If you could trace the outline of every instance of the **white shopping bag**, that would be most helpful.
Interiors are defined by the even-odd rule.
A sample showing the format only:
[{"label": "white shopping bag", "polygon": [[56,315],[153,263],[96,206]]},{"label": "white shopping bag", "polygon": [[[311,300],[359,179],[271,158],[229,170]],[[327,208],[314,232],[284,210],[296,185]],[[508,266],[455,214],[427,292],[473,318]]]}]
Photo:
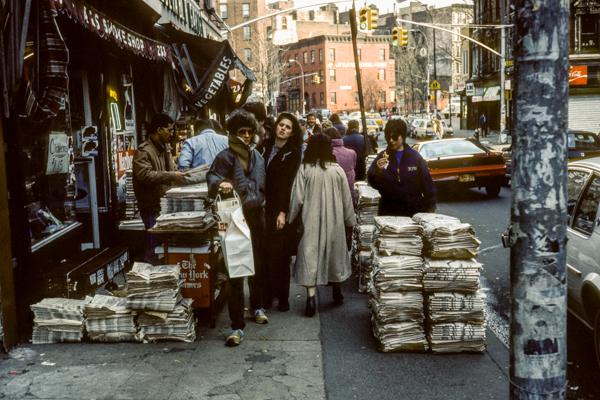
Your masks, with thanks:
[{"label": "white shopping bag", "polygon": [[221,199],[221,195],[219,194],[216,196],[215,201],[217,212],[220,218],[220,222],[219,230],[226,231],[229,224],[231,220],[231,213],[235,210],[241,207],[241,201],[239,195],[234,191],[234,197],[226,199]]},{"label": "white shopping bag", "polygon": [[225,262],[230,278],[236,278],[255,275],[252,245],[250,231],[243,215],[242,208],[239,207],[231,213],[231,220],[227,228],[222,244]]}]

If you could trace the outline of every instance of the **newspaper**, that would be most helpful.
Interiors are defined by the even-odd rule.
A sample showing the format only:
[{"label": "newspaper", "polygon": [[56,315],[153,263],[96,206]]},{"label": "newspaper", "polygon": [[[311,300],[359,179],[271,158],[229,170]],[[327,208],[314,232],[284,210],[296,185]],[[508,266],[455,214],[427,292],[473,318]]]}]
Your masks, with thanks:
[{"label": "newspaper", "polygon": [[65,342],[79,342],[83,339],[84,323],[84,309],[86,301],[82,300],[58,298],[45,298],[39,302],[30,306],[34,316],[34,323],[32,337],[32,344],[41,344]]}]

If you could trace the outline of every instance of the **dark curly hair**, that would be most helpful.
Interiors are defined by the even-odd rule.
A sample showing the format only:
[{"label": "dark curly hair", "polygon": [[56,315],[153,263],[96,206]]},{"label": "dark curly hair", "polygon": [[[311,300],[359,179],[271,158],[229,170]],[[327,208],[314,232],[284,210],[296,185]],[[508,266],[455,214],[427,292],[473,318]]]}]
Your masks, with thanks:
[{"label": "dark curly hair", "polygon": [[148,134],[153,134],[157,132],[159,128],[163,127],[167,127],[174,122],[172,118],[169,116],[165,114],[155,114],[150,123],[149,128]]},{"label": "dark curly hair", "polygon": [[401,136],[405,142],[407,135],[407,126],[405,122],[401,119],[390,119],[386,124],[384,131],[385,136],[386,140],[394,136]]},{"label": "dark curly hair", "polygon": [[288,142],[292,142],[295,147],[301,147],[303,140],[303,133],[299,123],[297,119],[293,114],[286,112],[281,112],[278,116],[275,122],[273,130],[273,137],[275,137],[277,127],[279,123],[282,119],[287,119],[291,121],[292,125],[292,131],[293,135],[288,139]]},{"label": "dark curly hair", "polygon": [[315,165],[318,163],[321,168],[326,169],[325,162],[338,162],[333,154],[331,139],[327,136],[323,134],[315,134],[310,139],[304,155],[303,163]]},{"label": "dark curly hair", "polygon": [[265,121],[267,118],[266,108],[263,102],[253,101],[252,102],[248,102],[243,105],[242,108],[247,111],[253,113],[256,118],[259,122]]},{"label": "dark curly hair", "polygon": [[334,124],[341,124],[342,122],[339,115],[336,113],[334,113],[330,115],[329,120]]},{"label": "dark curly hair", "polygon": [[243,109],[235,109],[229,116],[226,122],[226,126],[227,130],[230,135],[236,135],[239,128],[245,127],[253,129],[255,135],[258,131],[259,126],[257,120],[253,114]]}]

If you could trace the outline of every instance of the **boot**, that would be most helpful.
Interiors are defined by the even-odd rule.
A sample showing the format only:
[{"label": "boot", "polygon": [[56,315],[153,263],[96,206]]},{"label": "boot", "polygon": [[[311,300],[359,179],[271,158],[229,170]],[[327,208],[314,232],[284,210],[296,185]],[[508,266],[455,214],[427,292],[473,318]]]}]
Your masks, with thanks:
[{"label": "boot", "polygon": [[316,307],[315,296],[307,296],[306,306],[305,311],[305,316],[308,317],[313,317],[316,311]]},{"label": "boot", "polygon": [[332,289],[333,298],[334,302],[334,305],[341,305],[343,302],[344,297],[343,297],[340,285],[336,283],[337,284],[333,284]]}]

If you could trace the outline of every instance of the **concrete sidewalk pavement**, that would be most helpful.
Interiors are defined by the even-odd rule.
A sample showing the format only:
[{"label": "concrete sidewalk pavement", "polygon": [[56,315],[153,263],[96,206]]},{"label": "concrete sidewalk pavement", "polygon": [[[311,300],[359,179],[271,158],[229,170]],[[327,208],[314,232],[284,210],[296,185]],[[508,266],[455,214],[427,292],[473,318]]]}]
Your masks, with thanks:
[{"label": "concrete sidewalk pavement", "polygon": [[230,348],[224,346],[224,338],[229,325],[226,309],[221,312],[215,329],[202,328],[195,343],[166,342],[154,344],[125,343],[113,344],[83,343],[79,344],[25,345],[13,350],[0,364],[0,399],[79,399],[169,399],[312,399],[502,399],[508,397],[508,352],[492,333],[488,331],[488,351],[482,354],[456,354],[444,355],[405,353],[378,353],[375,349],[375,341],[370,332],[370,312],[366,305],[367,296],[356,292],[355,281],[352,277],[342,286],[346,299],[341,307],[333,307],[331,303],[331,288],[319,288],[319,311],[314,318],[304,318],[305,289],[293,284],[290,299],[291,311],[284,313],[272,309],[268,314],[271,321],[266,325],[257,325],[249,319],[245,331],[246,335],[240,347]]}]

